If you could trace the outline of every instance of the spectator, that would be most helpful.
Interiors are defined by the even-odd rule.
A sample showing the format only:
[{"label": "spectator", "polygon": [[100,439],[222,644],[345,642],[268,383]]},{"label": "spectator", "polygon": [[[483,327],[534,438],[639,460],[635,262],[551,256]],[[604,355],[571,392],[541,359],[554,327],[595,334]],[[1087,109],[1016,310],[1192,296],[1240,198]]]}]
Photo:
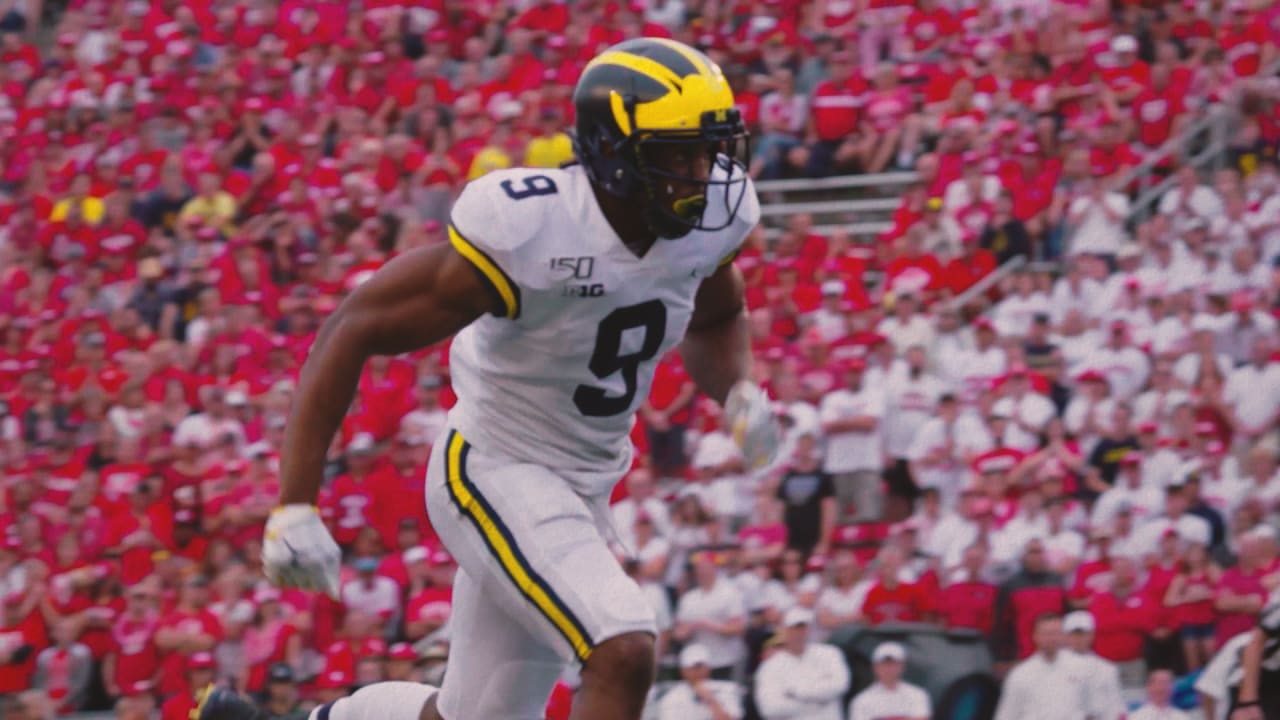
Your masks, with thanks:
[{"label": "spectator", "polygon": [[1029,657],[1041,644],[1035,637],[1037,619],[1056,613],[1058,618],[1045,625],[1044,651],[1046,662],[1052,662],[1061,640],[1061,615],[1066,605],[1065,583],[1061,576],[1049,570],[1042,539],[1034,538],[1024,544],[1020,569],[1000,585],[996,600],[994,616],[996,620],[992,638],[995,658],[1000,662],[1008,662]]},{"label": "spectator", "polygon": [[1183,533],[1184,552],[1178,562],[1178,573],[1173,579],[1164,597],[1164,604],[1173,614],[1182,641],[1184,657],[1188,670],[1194,672],[1208,663],[1216,647],[1214,598],[1216,589],[1220,583],[1222,571],[1212,561],[1208,552],[1208,534],[1196,537]]},{"label": "spectator", "polygon": [[828,564],[829,582],[819,592],[815,602],[816,621],[815,640],[823,641],[834,629],[861,621],[863,606],[872,581],[863,579],[857,556],[850,549],[838,549]]},{"label": "spectator", "polygon": [[300,707],[299,691],[293,669],[287,663],[275,663],[269,670],[267,677],[266,696],[263,707],[266,712],[266,720],[304,720],[309,714]]},{"label": "spectator", "polygon": [[964,549],[960,566],[948,573],[948,580],[942,583],[937,603],[937,610],[943,625],[948,628],[972,628],[990,636],[995,621],[992,612],[997,597],[998,587],[991,582],[988,564],[989,550],[984,539],[978,539]]},{"label": "spectator", "polygon": [[717,565],[715,556],[708,552],[701,552],[694,555],[691,560],[695,585],[680,597],[675,616],[676,622],[673,635],[678,642],[693,642],[707,648],[712,677],[718,680],[729,680],[746,655],[741,636],[746,628],[747,614],[745,599],[735,585],[722,575]]},{"label": "spectator", "polygon": [[185,659],[185,677],[188,687],[170,696],[160,707],[160,720],[188,720],[199,705],[199,697],[215,679],[217,663],[213,655],[208,652],[196,652]]},{"label": "spectator", "polygon": [[738,720],[743,717],[740,689],[733,683],[710,678],[710,657],[706,648],[697,644],[689,644],[681,652],[679,658],[681,681],[664,694],[658,704],[657,720]]},{"label": "spectator", "polygon": [[1093,615],[1087,611],[1075,611],[1068,614],[1063,620],[1067,649],[1079,659],[1082,672],[1082,680],[1086,688],[1086,699],[1089,710],[1087,715],[1098,720],[1124,720],[1126,707],[1123,697],[1119,672],[1115,664],[1094,653],[1096,623]]},{"label": "spectator", "polygon": [[887,546],[882,548],[877,557],[875,571],[875,580],[867,590],[862,609],[862,614],[866,622],[873,625],[888,622],[923,622],[932,609],[925,591],[917,582],[904,580],[904,563],[906,558],[902,549],[896,546]]},{"label": "spectator", "polygon": [[111,629],[111,647],[103,661],[102,668],[104,687],[108,695],[113,698],[120,698],[127,689],[138,683],[151,683],[159,679],[162,656],[155,642],[155,635],[161,619],[157,606],[159,601],[158,592],[153,582],[143,582],[130,587],[126,593],[126,604],[124,610]]},{"label": "spectator", "polygon": [[876,521],[881,517],[882,509],[879,504],[881,471],[882,421],[885,415],[885,400],[881,389],[863,386],[865,362],[855,358],[847,363],[844,372],[846,386],[823,396],[820,408],[824,431],[827,441],[823,471],[831,477],[836,494],[838,523]]},{"label": "spectator", "polygon": [[821,470],[822,453],[813,434],[800,435],[790,466],[778,485],[776,496],[785,504],[784,519],[787,529],[787,547],[798,550],[807,557],[811,553],[825,554],[834,528],[837,512],[835,492],[831,476]]},{"label": "spectator", "polygon": [[1135,710],[1125,717],[1135,720],[1190,720],[1191,716],[1175,707],[1173,701],[1174,678],[1173,673],[1168,670],[1152,670],[1147,676],[1147,700]]},{"label": "spectator", "polygon": [[1049,720],[1056,718],[1066,719],[1084,717],[1089,706],[1086,695],[1088,691],[1078,674],[1079,661],[1064,650],[1062,616],[1057,613],[1045,613],[1032,620],[1032,635],[1035,649],[1034,653],[1016,665],[1005,679],[995,716],[996,720],[1013,720],[1032,716]]},{"label": "spectator", "polygon": [[1106,589],[1093,595],[1088,604],[1088,609],[1097,622],[1096,650],[1099,656],[1116,664],[1119,670],[1122,683],[1127,687],[1135,687],[1141,684],[1146,664],[1144,658],[1153,641],[1168,638],[1172,633],[1164,624],[1160,605],[1143,590],[1139,577],[1140,567],[1136,559],[1124,555],[1112,558],[1111,577]]},{"label": "spectator", "polygon": [[856,695],[850,703],[848,713],[849,720],[877,720],[888,717],[899,718],[906,720],[927,720],[932,717],[932,706],[928,694],[921,688],[901,679],[907,658],[905,650],[901,644],[894,642],[885,642],[877,646],[872,653],[872,668],[876,681]]},{"label": "spectator", "polygon": [[779,650],[762,663],[755,676],[755,698],[757,707],[763,720],[784,720],[788,718],[803,718],[815,720],[838,720],[841,716],[840,699],[848,689],[850,681],[849,669],[839,650],[830,645],[810,642],[809,637],[814,619],[813,612],[805,608],[793,608],[784,616],[781,629],[782,643]]},{"label": "spectator", "polygon": [[1243,531],[1238,538],[1238,561],[1236,566],[1227,569],[1222,574],[1214,601],[1214,606],[1217,611],[1217,641],[1220,646],[1232,637],[1251,628],[1265,605],[1268,593],[1262,582],[1263,577],[1268,573],[1276,557],[1276,543],[1274,532],[1266,526],[1256,529]]},{"label": "spectator", "polygon": [[401,610],[401,592],[395,581],[388,577],[378,574],[379,559],[375,557],[359,557],[354,564],[358,576],[342,585],[341,600],[346,609],[375,617],[382,623],[388,626],[398,620]]},{"label": "spectator", "polygon": [[157,627],[154,640],[157,649],[165,655],[159,684],[155,686],[161,694],[167,695],[183,691],[187,688],[184,673],[189,658],[197,652],[212,652],[223,635],[220,619],[208,608],[209,597],[208,579],[200,575],[193,575],[183,580],[176,606],[161,619]]},{"label": "spectator", "polygon": [[58,713],[63,714],[83,710],[95,669],[90,648],[76,640],[79,629],[71,618],[61,618],[53,627],[53,645],[42,650],[36,655],[35,672],[31,686],[44,690]]},{"label": "spectator", "polygon": [[259,588],[253,595],[253,601],[257,608],[254,619],[245,630],[243,641],[245,660],[243,668],[244,676],[239,686],[252,693],[261,693],[265,688],[269,668],[281,663],[296,667],[302,666],[303,638],[291,621],[281,601],[281,593],[274,588]]}]

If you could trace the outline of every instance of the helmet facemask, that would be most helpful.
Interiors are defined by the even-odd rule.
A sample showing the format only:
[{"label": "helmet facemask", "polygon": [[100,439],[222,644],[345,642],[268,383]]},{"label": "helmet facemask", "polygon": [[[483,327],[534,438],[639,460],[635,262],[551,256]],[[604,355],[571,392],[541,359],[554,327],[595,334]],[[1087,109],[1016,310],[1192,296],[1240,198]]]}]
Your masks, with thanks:
[{"label": "helmet facemask", "polygon": [[[587,153],[599,159],[594,164],[601,172],[592,172],[593,179],[611,194],[622,198],[643,201],[646,226],[658,237],[669,239],[680,238],[695,230],[711,232],[722,230],[731,225],[746,194],[747,174],[745,165],[750,155],[749,136],[736,109],[703,112],[700,128],[684,131],[639,129],[621,138],[597,137]],[[695,165],[706,161],[706,178],[695,175]],[[635,128],[634,102],[626,102],[627,111]],[[694,192],[673,199],[673,193],[691,188]],[[667,168],[659,158],[674,158]],[[577,138],[581,147],[588,138]]]}]

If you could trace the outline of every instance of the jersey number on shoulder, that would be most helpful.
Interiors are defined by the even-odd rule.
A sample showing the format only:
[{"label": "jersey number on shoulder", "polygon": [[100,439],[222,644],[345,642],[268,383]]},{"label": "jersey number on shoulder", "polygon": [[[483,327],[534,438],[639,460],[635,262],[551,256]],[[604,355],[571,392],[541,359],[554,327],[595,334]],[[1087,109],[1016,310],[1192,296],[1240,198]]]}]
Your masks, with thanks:
[{"label": "jersey number on shoulder", "polygon": [[530,197],[548,195],[557,193],[558,189],[555,183],[550,177],[543,175],[532,175],[521,178],[522,189],[517,189],[515,183],[511,180],[505,180],[500,183],[500,187],[504,190],[509,197],[515,200],[520,200]]},{"label": "jersey number on shoulder", "polygon": [[[594,349],[588,367],[595,376],[602,380],[620,371],[625,384],[625,391],[619,396],[608,395],[605,389],[587,385],[578,385],[573,396],[574,403],[584,415],[595,417],[612,416],[629,411],[637,393],[638,374],[641,363],[653,359],[660,349],[666,328],[667,310],[661,301],[657,299],[616,309],[601,320]],[[622,354],[621,349],[624,334],[637,328],[643,332],[640,348],[634,352]]]}]

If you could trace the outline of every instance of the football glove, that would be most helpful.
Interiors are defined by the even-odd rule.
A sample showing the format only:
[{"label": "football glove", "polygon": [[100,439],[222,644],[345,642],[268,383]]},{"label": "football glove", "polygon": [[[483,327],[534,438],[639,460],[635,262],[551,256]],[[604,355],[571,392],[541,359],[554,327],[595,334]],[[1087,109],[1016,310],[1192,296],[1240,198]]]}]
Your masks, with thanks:
[{"label": "football glove", "polygon": [[758,470],[773,462],[781,442],[781,430],[772,410],[772,404],[766,393],[757,384],[747,381],[740,381],[731,388],[724,406],[724,422],[744,456],[749,469]]},{"label": "football glove", "polygon": [[273,510],[266,523],[262,554],[264,571],[270,581],[280,587],[290,587],[324,592],[336,600],[339,596],[339,574],[341,562],[341,551],[324,524],[315,506],[302,504],[283,505]]}]

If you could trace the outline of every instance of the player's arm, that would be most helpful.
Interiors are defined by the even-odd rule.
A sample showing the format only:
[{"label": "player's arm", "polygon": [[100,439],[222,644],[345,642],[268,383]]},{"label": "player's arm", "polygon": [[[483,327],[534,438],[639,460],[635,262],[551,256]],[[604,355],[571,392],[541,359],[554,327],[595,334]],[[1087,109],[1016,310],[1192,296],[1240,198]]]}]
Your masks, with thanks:
[{"label": "player's arm", "polygon": [[731,263],[726,263],[702,283],[696,295],[693,313],[681,350],[687,372],[701,390],[723,405],[731,388],[739,381],[751,379],[750,335],[745,302],[745,284],[740,271]]},{"label": "player's arm", "polygon": [[[1241,654],[1241,666],[1243,673],[1239,691],[1239,697],[1236,707],[1241,709],[1236,711],[1243,717],[1262,717],[1258,704],[1260,687],[1259,686],[1262,656],[1266,638],[1261,628],[1254,628],[1249,642],[1244,647]],[[1237,715],[1233,714],[1231,719],[1235,720]]]},{"label": "player's arm", "polygon": [[498,311],[496,299],[475,266],[448,244],[411,250],[393,259],[348,296],[323,325],[301,371],[297,393],[286,428],[281,457],[281,505],[315,503],[322,478],[326,452],[352,400],[365,362],[370,356],[398,354],[418,350],[448,338],[487,312]]},{"label": "player's arm", "polygon": [[702,283],[695,298],[693,314],[682,345],[682,353],[687,372],[701,390],[724,406],[724,425],[732,434],[751,469],[761,469],[772,462],[780,444],[781,431],[773,415],[769,398],[753,381],[749,326],[746,313],[744,283],[741,273],[731,262],[725,262]]}]

